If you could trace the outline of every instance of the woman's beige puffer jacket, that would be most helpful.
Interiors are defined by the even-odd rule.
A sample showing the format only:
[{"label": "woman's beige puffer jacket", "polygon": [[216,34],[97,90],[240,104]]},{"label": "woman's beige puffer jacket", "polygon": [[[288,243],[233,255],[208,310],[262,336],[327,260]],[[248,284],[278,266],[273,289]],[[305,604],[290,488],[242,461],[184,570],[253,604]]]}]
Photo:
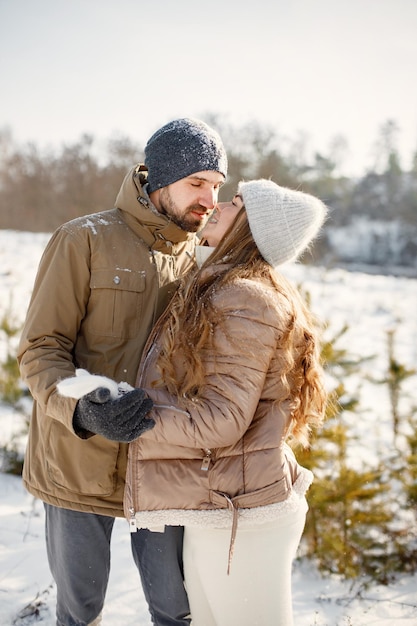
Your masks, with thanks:
[{"label": "woman's beige puffer jacket", "polygon": [[[130,520],[131,528],[170,525],[192,525],[230,527],[239,509],[239,524],[268,521],[297,507],[300,495],[304,494],[312,480],[312,473],[298,465],[292,452],[285,442],[290,425],[291,400],[280,376],[282,369],[282,336],[293,310],[289,300],[271,287],[243,278],[216,293],[215,303],[225,320],[224,329],[214,328],[214,349],[205,351],[202,355],[206,376],[202,397],[198,401],[182,400],[179,408],[177,398],[163,388],[154,388],[153,384],[159,377],[156,362],[159,349],[159,333],[164,332],[160,323],[145,350],[137,385],[145,388],[155,405],[149,416],[156,421],[155,427],[130,444],[125,499],[125,515]],[[294,353],[304,340],[301,327],[296,323],[294,338]],[[175,365],[181,370],[181,354],[175,354]]]}]

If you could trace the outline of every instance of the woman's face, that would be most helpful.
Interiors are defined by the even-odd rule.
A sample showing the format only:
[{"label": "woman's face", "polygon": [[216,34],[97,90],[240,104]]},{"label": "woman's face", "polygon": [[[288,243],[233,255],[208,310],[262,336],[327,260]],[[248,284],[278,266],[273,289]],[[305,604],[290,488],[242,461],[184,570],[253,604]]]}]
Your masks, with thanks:
[{"label": "woman's face", "polygon": [[218,203],[207,223],[201,232],[203,240],[210,246],[216,247],[226,232],[234,221],[236,217],[243,205],[242,199],[240,195],[235,195],[231,201]]}]

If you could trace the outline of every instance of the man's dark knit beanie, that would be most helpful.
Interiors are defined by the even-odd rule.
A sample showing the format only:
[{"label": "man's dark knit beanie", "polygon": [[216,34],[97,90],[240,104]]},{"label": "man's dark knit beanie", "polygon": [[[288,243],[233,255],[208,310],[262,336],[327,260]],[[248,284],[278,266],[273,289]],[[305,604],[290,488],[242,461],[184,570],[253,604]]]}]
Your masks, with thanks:
[{"label": "man's dark knit beanie", "polygon": [[149,193],[159,189],[197,172],[209,170],[219,172],[226,178],[227,174],[227,156],[221,139],[217,132],[200,120],[188,118],[182,118],[170,122],[154,133],[145,147],[145,164],[148,168]]}]

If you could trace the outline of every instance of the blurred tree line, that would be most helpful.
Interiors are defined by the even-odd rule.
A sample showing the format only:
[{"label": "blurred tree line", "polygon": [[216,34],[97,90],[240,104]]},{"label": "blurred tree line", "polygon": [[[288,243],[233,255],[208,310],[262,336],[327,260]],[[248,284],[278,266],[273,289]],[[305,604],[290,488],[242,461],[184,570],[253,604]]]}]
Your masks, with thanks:
[{"label": "blurred tree line", "polygon": [[[238,127],[213,114],[205,117],[206,121],[220,132],[229,156],[229,174],[227,183],[222,189],[220,199],[228,198],[235,190],[239,179],[270,178],[280,184],[315,194],[330,206],[330,217],[324,235],[314,247],[314,261],[332,263],[356,260],[369,264],[402,266],[417,269],[417,145],[410,171],[402,169],[396,143],[399,128],[392,119],[382,125],[375,143],[375,165],[358,178],[349,178],[342,174],[343,162],[348,150],[347,140],[337,135],[330,144],[327,153],[315,152],[308,154],[307,135],[301,135],[293,140],[280,136],[273,127],[253,121]],[[7,129],[0,130],[0,228],[44,232],[51,232],[62,223],[76,217],[112,207],[124,176],[132,165],[143,160],[143,148],[125,136],[114,137],[100,148],[92,135],[83,135],[76,143],[42,151],[33,143],[16,147],[11,131]],[[333,234],[337,229],[339,238]]]}]

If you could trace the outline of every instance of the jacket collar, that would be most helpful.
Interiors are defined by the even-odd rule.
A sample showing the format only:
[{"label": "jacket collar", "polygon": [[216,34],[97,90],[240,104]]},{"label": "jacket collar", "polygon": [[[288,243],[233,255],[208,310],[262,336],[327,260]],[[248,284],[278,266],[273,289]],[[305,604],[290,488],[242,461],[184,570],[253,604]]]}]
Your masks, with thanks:
[{"label": "jacket collar", "polygon": [[140,236],[151,249],[170,254],[175,252],[176,244],[197,239],[195,234],[186,232],[173,223],[165,216],[159,213],[153,206],[146,191],[147,175],[147,169],[145,165],[139,164],[132,168],[125,177],[117,197],[115,206],[123,212],[123,216],[130,228]]},{"label": "jacket collar", "polygon": [[203,264],[214,251],[215,247],[208,246],[202,245],[197,245],[195,249],[195,256],[197,265],[200,269]]}]

